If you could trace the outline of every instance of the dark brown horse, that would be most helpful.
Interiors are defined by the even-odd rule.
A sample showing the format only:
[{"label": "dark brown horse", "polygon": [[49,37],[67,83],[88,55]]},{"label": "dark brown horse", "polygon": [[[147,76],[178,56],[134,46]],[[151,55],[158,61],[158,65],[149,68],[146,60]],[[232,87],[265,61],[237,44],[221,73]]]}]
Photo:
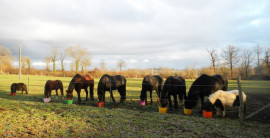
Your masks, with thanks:
[{"label": "dark brown horse", "polygon": [[16,91],[21,91],[23,93],[24,90],[25,92],[28,96],[28,93],[26,85],[23,83],[13,83],[11,86],[11,93],[16,93]]},{"label": "dark brown horse", "polygon": [[64,98],[63,87],[63,85],[61,81],[60,80],[56,80],[52,81],[53,80],[48,80],[45,85],[44,92],[45,98],[47,98],[51,97],[51,91],[54,90],[56,91],[56,95],[58,100],[58,89],[60,89],[61,93],[62,99]]},{"label": "dark brown horse", "polygon": [[90,98],[93,102],[94,98],[93,94],[94,95],[93,91],[94,85],[94,80],[91,75],[87,75],[83,76],[79,74],[76,74],[73,78],[70,83],[67,92],[66,90],[67,94],[67,97],[68,99],[73,98],[73,90],[75,89],[77,93],[78,97],[78,103],[81,103],[81,100],[80,95],[81,89],[84,89],[86,93],[86,100],[88,100],[88,93],[87,88],[90,87],[89,90],[90,88]]}]

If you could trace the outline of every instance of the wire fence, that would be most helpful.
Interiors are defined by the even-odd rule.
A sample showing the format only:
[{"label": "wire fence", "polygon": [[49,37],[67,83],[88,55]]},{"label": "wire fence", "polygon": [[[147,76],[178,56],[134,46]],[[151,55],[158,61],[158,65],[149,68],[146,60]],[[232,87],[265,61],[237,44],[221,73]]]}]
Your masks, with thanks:
[{"label": "wire fence", "polygon": [[[149,85],[149,83],[137,83],[136,85],[132,84],[127,81],[127,92],[125,98],[131,97],[134,99],[130,98],[130,100],[136,100],[140,99],[139,95],[140,95],[142,87],[142,85]],[[46,80],[34,80],[34,82],[30,79],[28,77],[27,82],[23,82],[27,85],[28,91],[32,91],[31,90],[31,88],[35,87],[39,87],[39,90],[43,90],[46,82]],[[247,99],[248,103],[252,103],[252,105],[258,107],[258,108],[266,106],[267,104],[268,103],[264,104],[257,99],[253,98],[248,95],[248,93],[244,93],[247,95]],[[166,86],[181,87],[191,87],[191,85],[197,87],[212,87],[216,85],[194,85],[190,84],[186,85],[165,84],[162,84],[162,87]],[[82,82],[77,82],[63,81],[61,82],[65,85],[63,86],[66,87],[71,84],[80,83],[84,83]],[[113,80],[105,82],[106,83],[122,83],[122,81],[118,81]],[[95,82],[95,91],[97,91],[98,82]],[[188,100],[191,101],[195,101],[199,103],[201,103],[200,99],[198,97],[198,100]],[[193,111],[197,112],[202,111],[194,107]],[[225,112],[238,112],[237,110],[233,111],[229,110]],[[154,94],[153,98],[158,98],[157,94]],[[159,100],[167,100],[167,98],[164,99],[159,97]],[[177,111],[182,111],[182,109],[173,109]],[[235,88],[238,86],[230,86],[230,88]],[[29,96],[30,96],[34,93],[29,92]],[[29,99],[28,95],[26,100],[28,101]],[[0,81],[1,84],[1,81],[5,82],[4,81],[6,80],[1,80]],[[44,85],[39,84],[41,83],[42,81]],[[134,95],[135,92],[138,95]],[[137,98],[133,98],[135,97],[133,96],[137,96]],[[39,93],[37,94],[41,94],[43,93]],[[149,98],[148,96],[148,100],[149,102]],[[111,99],[110,97],[110,101],[111,103]],[[84,96],[84,94],[81,95]],[[172,103],[174,103],[173,100]],[[205,103],[205,102],[206,101],[202,102]],[[64,93],[66,94],[65,91]],[[7,91],[6,89],[5,91]],[[43,88],[40,88],[41,87]]]}]

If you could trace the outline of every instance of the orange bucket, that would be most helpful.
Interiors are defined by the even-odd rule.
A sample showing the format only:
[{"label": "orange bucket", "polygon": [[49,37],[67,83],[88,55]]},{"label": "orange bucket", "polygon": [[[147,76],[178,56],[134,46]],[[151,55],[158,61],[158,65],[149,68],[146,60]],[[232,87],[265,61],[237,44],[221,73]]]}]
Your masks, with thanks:
[{"label": "orange bucket", "polygon": [[188,109],[184,108],[184,114],[189,115],[193,114],[192,113],[192,109]]},{"label": "orange bucket", "polygon": [[15,93],[10,93],[11,96],[15,96],[17,94]]},{"label": "orange bucket", "polygon": [[203,110],[203,117],[206,118],[212,118],[212,112],[207,111]]},{"label": "orange bucket", "polygon": [[159,107],[159,112],[163,114],[165,114],[167,111],[167,107],[164,107],[164,108],[160,106]]},{"label": "orange bucket", "polygon": [[98,107],[104,107],[104,102],[99,102],[97,103]]}]

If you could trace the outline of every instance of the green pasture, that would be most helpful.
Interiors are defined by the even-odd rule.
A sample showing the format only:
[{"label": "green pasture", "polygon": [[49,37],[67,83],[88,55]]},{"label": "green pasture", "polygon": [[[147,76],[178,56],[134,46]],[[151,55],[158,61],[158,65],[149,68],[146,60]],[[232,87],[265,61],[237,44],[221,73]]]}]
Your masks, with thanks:
[{"label": "green pasture", "polygon": [[[101,137],[121,137],[199,137],[270,137],[269,108],[262,114],[255,116],[251,120],[246,120],[244,125],[240,126],[236,113],[230,111],[234,111],[238,109],[230,109],[227,116],[224,118],[216,117],[209,119],[203,118],[199,112],[195,108],[192,115],[184,115],[182,110],[183,106],[181,104],[178,111],[171,110],[165,114],[158,113],[158,106],[157,97],[154,91],[153,96],[154,105],[143,106],[139,106],[138,102],[140,94],[142,79],[127,79],[127,97],[124,104],[119,104],[120,96],[118,92],[114,90],[114,95],[117,103],[110,102],[109,93],[106,94],[106,101],[104,109],[96,107],[97,93],[97,89],[98,78],[95,79],[95,86],[94,93],[95,101],[85,101],[85,93],[82,89],[82,105],[77,104],[77,95],[74,90],[74,104],[70,105],[64,104],[65,100],[59,99],[57,101],[53,90],[52,95],[52,102],[48,103],[43,103],[42,99],[44,94],[44,86],[47,80],[54,80],[58,79],[62,81],[66,90],[71,79],[70,77],[27,76],[25,76],[20,80],[17,75],[0,75],[0,137],[8,137],[12,136],[21,137],[54,137],[58,136],[65,137]],[[270,102],[270,81],[242,81],[242,86],[243,90],[250,98],[248,103],[250,107],[249,112],[250,113]],[[10,84],[15,83],[22,82],[28,86],[29,96],[16,92],[16,96],[10,96]],[[229,90],[233,89],[237,89],[237,85],[236,81],[229,81]],[[194,80],[186,80],[187,87],[187,91]],[[258,119],[259,118],[265,118],[266,121]]]}]

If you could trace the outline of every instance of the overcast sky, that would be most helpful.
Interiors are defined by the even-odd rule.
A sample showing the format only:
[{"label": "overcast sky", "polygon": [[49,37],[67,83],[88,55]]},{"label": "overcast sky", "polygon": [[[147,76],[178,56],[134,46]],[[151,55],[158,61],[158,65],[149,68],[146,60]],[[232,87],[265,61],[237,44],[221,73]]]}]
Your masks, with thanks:
[{"label": "overcast sky", "polygon": [[[57,47],[63,50],[72,45],[79,45],[83,47],[92,54],[92,66],[89,68],[99,67],[99,63],[103,59],[109,69],[117,68],[116,64],[118,60],[123,59],[128,63],[125,69],[134,68],[165,67],[180,69],[187,67],[205,67],[210,65],[210,57],[206,49],[217,49],[221,52],[223,48],[229,45],[233,45],[242,49],[247,48],[251,48],[258,44],[266,47],[270,47],[270,0],[264,0],[257,1],[251,0],[219,0],[217,1],[207,0],[202,1],[188,0],[105,0],[18,0],[0,0],[0,45],[7,47],[11,49],[15,58],[14,65],[17,66],[18,60],[18,41],[22,42],[22,55],[31,57],[33,66],[37,68],[45,68],[44,58],[49,55],[52,47]],[[68,67],[71,59],[67,58],[65,66]],[[57,65],[58,70],[61,65]]]}]

